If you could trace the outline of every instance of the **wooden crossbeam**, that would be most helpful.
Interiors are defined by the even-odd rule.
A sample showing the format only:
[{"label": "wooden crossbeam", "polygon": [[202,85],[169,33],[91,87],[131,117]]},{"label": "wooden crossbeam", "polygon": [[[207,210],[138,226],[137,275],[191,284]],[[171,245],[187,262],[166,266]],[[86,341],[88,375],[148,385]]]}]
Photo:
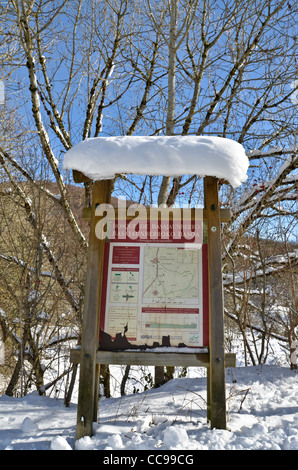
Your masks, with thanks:
[{"label": "wooden crossbeam", "polygon": [[[170,366],[193,367],[210,367],[210,358],[208,353],[191,353],[169,352],[133,351],[110,351],[98,350],[96,353],[96,364],[123,365],[134,365],[157,366]],[[236,367],[236,355],[233,353],[225,353],[225,367]],[[73,363],[79,363],[81,356],[81,349],[72,349],[70,352],[70,361]]]}]

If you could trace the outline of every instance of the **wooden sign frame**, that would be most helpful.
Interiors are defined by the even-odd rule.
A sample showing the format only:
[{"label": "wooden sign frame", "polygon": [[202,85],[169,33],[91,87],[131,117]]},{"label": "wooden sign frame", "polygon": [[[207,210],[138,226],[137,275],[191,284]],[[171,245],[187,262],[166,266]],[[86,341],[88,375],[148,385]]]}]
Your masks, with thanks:
[{"label": "wooden sign frame", "polygon": [[225,367],[235,367],[235,355],[224,353],[224,322],[221,253],[221,233],[220,227],[223,211],[219,208],[218,191],[218,179],[207,175],[204,179],[204,197],[205,201],[204,216],[207,221],[209,296],[209,353],[200,354],[188,353],[164,353],[148,352],[102,351],[98,350],[99,326],[99,314],[101,305],[104,251],[105,241],[96,237],[95,232],[96,219],[95,210],[99,204],[110,203],[111,197],[112,180],[95,181],[93,187],[88,256],[84,314],[83,320],[81,350],[71,350],[71,362],[80,362],[80,369],[76,435],[76,439],[86,436],[92,436],[92,423],[97,421],[98,410],[99,372],[100,364],[137,364],[157,366],[176,365],[207,367],[207,416],[212,428],[226,429],[226,404]]},{"label": "wooden sign frame", "polygon": [[[102,300],[100,314],[100,327],[99,350],[120,350],[127,349],[148,350],[160,347],[197,348],[206,348],[209,344],[209,317],[207,244],[203,241],[203,225],[202,210],[191,210],[185,214],[178,208],[152,209],[141,206],[131,209],[121,214],[117,213],[111,217],[109,237],[105,245],[104,270],[102,289]],[[180,289],[181,296],[176,295],[176,289]],[[135,209],[139,215],[136,219]]]}]

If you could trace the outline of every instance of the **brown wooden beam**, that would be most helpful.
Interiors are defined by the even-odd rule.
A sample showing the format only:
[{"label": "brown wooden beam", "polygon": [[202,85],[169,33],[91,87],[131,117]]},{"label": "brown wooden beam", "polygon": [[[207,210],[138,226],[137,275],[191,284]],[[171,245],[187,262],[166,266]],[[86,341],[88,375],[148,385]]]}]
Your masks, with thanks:
[{"label": "brown wooden beam", "polygon": [[[96,364],[123,365],[135,365],[158,366],[204,367],[208,368],[210,364],[209,353],[186,353],[172,352],[168,353],[164,352],[140,351],[110,351],[98,350],[96,353]],[[225,367],[236,367],[236,355],[233,353],[225,353]],[[77,363],[80,361],[81,353],[80,349],[72,349],[70,352],[70,361],[73,363]]]},{"label": "brown wooden beam", "polygon": [[218,194],[218,178],[208,176],[204,178],[204,187],[205,207],[207,214],[207,232],[208,254],[209,288],[209,342],[210,364],[208,378],[208,385],[209,415],[212,428],[222,429],[226,429],[226,401],[225,378],[224,330],[224,318],[223,297],[221,251],[220,216],[220,212]]},{"label": "brown wooden beam", "polygon": [[92,199],[92,214],[90,228],[85,295],[85,302],[82,329],[82,336],[80,360],[80,373],[77,415],[76,440],[87,435],[92,436],[92,423],[96,421],[97,413],[99,369],[96,362],[96,351],[98,347],[99,333],[99,307],[100,303],[103,265],[104,241],[97,238],[95,234],[95,227],[96,223],[99,218],[95,216],[95,209],[97,205],[105,202],[109,203],[111,190],[111,180],[102,180],[104,181],[94,183]]},{"label": "brown wooden beam", "polygon": [[75,183],[82,183],[87,182],[91,182],[93,181],[81,172],[77,170],[73,170],[72,172],[73,176],[73,179]]}]

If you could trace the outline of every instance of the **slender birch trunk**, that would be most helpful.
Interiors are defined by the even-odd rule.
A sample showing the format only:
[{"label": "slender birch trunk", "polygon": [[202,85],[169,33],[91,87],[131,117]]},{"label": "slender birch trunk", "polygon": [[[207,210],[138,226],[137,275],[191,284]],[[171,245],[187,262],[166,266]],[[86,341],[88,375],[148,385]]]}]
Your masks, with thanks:
[{"label": "slender birch trunk", "polygon": [[[174,131],[175,107],[175,74],[176,68],[177,36],[177,13],[179,0],[171,0],[171,8],[170,33],[168,49],[168,101],[167,110],[166,131],[166,135],[169,136],[173,135]],[[165,175],[162,180],[158,198],[158,205],[165,204],[167,200],[170,184],[171,178]]]}]

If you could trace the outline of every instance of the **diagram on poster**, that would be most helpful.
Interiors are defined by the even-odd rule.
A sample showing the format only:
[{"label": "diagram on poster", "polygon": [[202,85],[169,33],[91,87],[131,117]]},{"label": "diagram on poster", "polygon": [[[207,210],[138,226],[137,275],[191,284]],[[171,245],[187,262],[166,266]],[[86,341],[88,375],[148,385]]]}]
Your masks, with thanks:
[{"label": "diagram on poster", "polygon": [[138,280],[139,274],[138,270],[133,268],[117,268],[113,267],[111,271],[110,294],[110,302],[115,303],[136,304],[138,301],[138,288],[139,284]]}]

